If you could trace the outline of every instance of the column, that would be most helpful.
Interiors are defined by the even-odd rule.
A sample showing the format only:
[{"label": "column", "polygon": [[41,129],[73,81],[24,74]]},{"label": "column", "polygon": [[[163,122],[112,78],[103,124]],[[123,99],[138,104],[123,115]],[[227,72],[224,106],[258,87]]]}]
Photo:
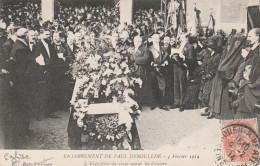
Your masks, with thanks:
[{"label": "column", "polygon": [[126,23],[130,24],[132,23],[133,15],[133,0],[120,0],[120,23],[128,22]]},{"label": "column", "polygon": [[50,20],[48,21],[53,21],[54,17],[54,1],[56,0],[41,0],[42,17],[43,21],[44,22]]}]

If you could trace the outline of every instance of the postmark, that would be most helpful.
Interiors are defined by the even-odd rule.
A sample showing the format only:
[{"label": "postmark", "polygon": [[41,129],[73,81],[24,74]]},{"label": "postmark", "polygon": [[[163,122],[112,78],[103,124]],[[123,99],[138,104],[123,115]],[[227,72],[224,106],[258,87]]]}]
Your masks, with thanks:
[{"label": "postmark", "polygon": [[254,163],[258,162],[259,156],[259,145],[258,134],[257,119],[237,119],[235,120],[223,120],[222,123],[222,127],[223,149],[223,155],[224,162],[228,163],[229,162],[236,162],[238,163],[243,162],[247,162]]}]

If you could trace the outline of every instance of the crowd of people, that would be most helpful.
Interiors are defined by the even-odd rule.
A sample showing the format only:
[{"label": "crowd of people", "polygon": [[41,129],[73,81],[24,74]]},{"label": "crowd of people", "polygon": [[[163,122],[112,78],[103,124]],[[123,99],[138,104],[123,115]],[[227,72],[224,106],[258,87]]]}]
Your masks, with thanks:
[{"label": "crowd of people", "polygon": [[85,6],[78,8],[59,6],[55,15],[56,19],[52,21],[42,22],[39,3],[18,4],[12,7],[6,6],[1,7],[0,20],[1,31],[0,36],[0,76],[1,86],[0,90],[1,120],[1,132],[4,148],[25,148],[26,139],[31,133],[29,126],[32,115],[41,120],[45,116],[52,118],[58,118],[55,112],[59,110],[68,111],[75,81],[69,71],[71,63],[76,59],[78,50],[85,50],[98,44],[98,38],[109,38],[114,51],[126,51],[131,53],[130,57],[134,62],[136,66],[134,74],[142,79],[144,85],[136,91],[139,105],[149,105],[152,111],[157,107],[166,111],[177,108],[182,112],[186,109],[207,108],[201,116],[208,116],[208,119],[214,118],[227,119],[257,117],[255,111],[259,110],[260,64],[260,28],[254,28],[246,35],[244,31],[236,33],[234,29],[229,36],[220,30],[215,33],[210,29],[206,33],[190,34],[184,27],[180,30],[171,29],[165,33],[163,26],[164,15],[158,11],[137,10],[134,15],[133,24],[120,24],[118,8],[94,7]]}]

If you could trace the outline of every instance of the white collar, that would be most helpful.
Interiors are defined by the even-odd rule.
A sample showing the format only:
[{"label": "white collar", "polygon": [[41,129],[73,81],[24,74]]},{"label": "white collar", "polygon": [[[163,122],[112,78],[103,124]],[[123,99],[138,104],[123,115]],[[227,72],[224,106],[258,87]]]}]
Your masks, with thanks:
[{"label": "white collar", "polygon": [[155,50],[160,51],[160,45],[154,45]]},{"label": "white collar", "polygon": [[10,39],[11,39],[15,42],[17,39],[17,37],[15,36],[11,36]]},{"label": "white collar", "polygon": [[42,39],[43,40],[41,40],[46,50],[48,55],[50,56],[50,52],[48,44]]},{"label": "white collar", "polygon": [[252,46],[251,50],[255,50],[259,45],[260,43],[256,43]]},{"label": "white collar", "polygon": [[216,53],[214,52],[216,51],[212,50],[211,55],[212,56]]}]

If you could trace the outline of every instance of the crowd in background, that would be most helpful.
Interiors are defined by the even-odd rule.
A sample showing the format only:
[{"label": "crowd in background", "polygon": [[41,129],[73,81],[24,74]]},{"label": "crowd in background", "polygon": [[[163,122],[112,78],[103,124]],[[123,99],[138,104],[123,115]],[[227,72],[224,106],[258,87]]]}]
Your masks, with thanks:
[{"label": "crowd in background", "polygon": [[133,24],[120,24],[118,8],[102,7],[91,7],[86,5],[80,8],[67,7],[59,6],[53,22],[43,22],[40,13],[40,5],[35,3],[28,3],[11,6],[2,6],[0,14],[0,23],[1,27],[0,38],[0,51],[1,111],[1,130],[5,148],[25,148],[26,137],[32,132],[29,128],[30,120],[33,112],[38,120],[42,119],[42,115],[52,118],[58,118],[55,112],[59,110],[67,111],[71,107],[69,103],[75,82],[69,72],[69,66],[76,59],[78,50],[86,50],[90,47],[95,47],[97,38],[106,38],[110,40],[115,51],[125,51],[134,50],[130,58],[135,62],[137,69],[134,73],[143,80],[143,86],[137,93],[138,102],[142,105],[147,104],[153,111],[157,106],[166,111],[177,108],[182,112],[186,109],[207,108],[202,115],[210,118],[217,118],[226,119],[256,117],[255,110],[259,109],[260,63],[259,50],[260,28],[252,29],[247,35],[242,29],[240,33],[234,30],[228,35],[220,30],[215,32],[211,29],[197,34],[191,34],[184,28],[180,31],[171,28],[165,34],[163,21],[164,15],[159,11],[147,10],[137,10],[134,15]]}]

